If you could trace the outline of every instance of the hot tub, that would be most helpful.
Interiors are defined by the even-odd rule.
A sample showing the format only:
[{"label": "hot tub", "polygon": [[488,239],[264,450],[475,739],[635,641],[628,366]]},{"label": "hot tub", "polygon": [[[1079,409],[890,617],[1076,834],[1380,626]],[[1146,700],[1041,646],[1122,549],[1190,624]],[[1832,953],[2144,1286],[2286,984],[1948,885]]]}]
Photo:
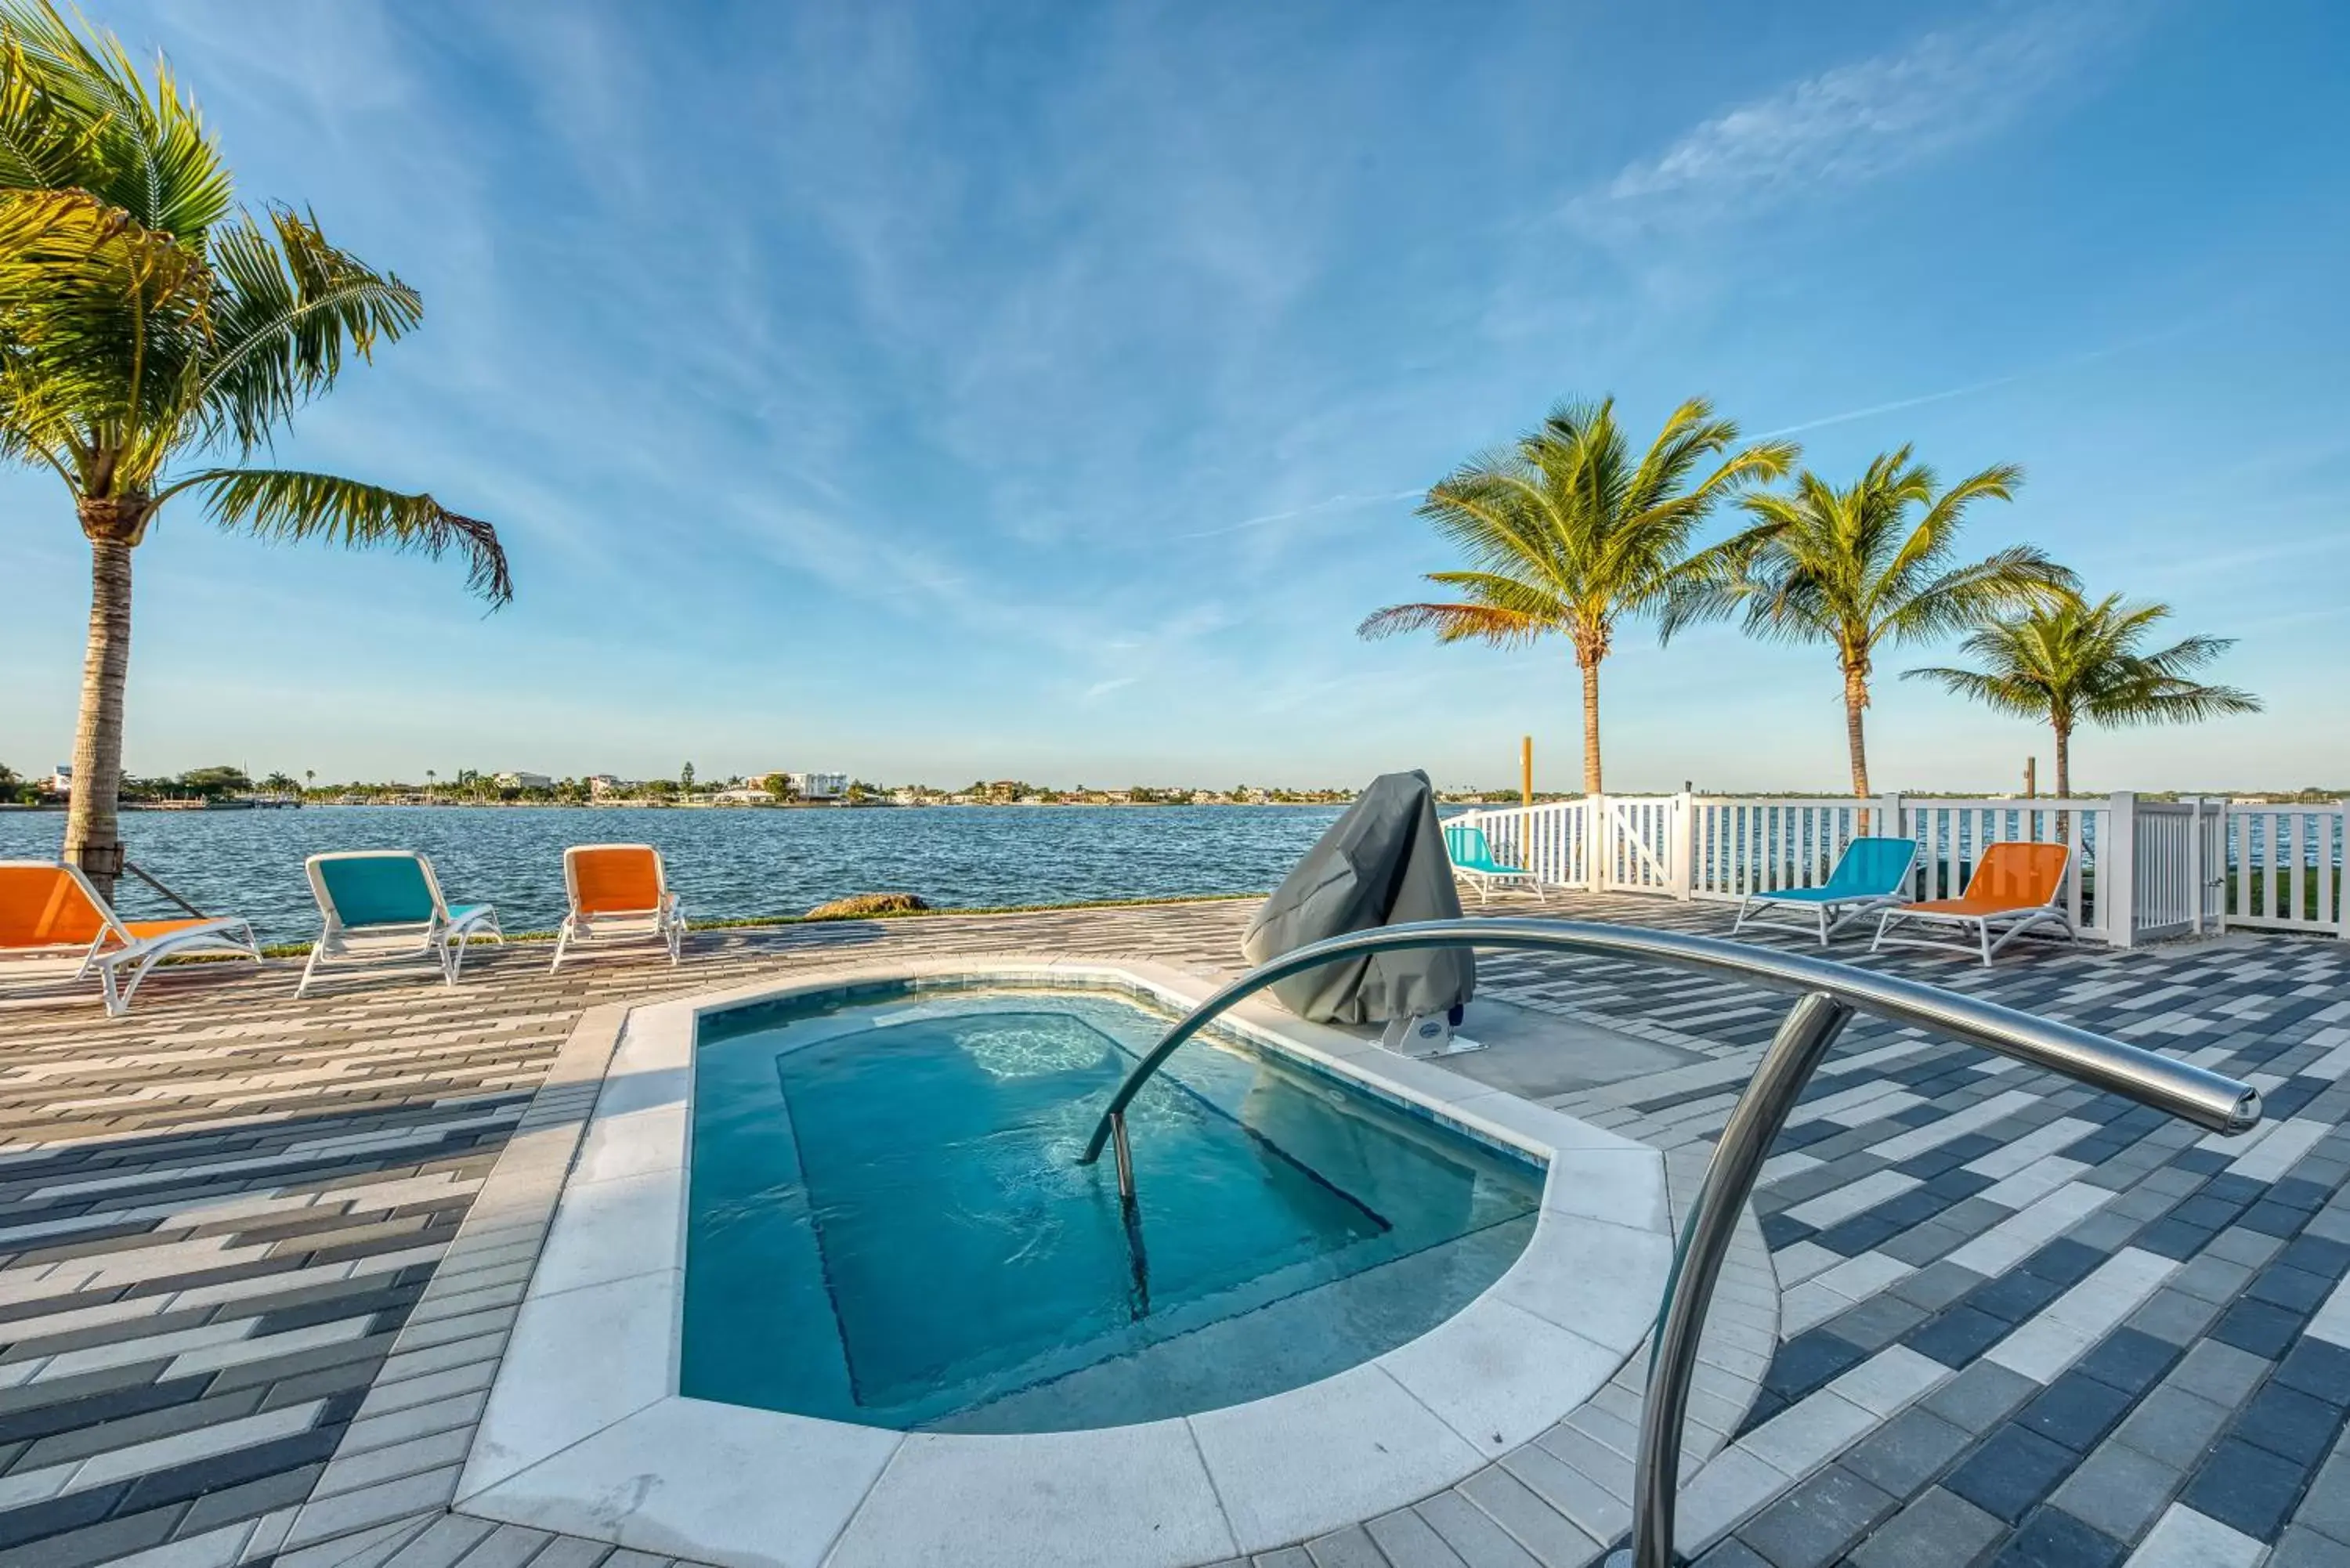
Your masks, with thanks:
[{"label": "hot tub", "polygon": [[1193,1563],[1268,1549],[1411,1503],[1536,1436],[1591,1397],[1641,1345],[1670,1261],[1661,1160],[1652,1149],[1256,1001],[1179,1053],[1128,1112],[1139,1204],[1123,1209],[1109,1164],[1076,1165],[1092,1122],[1136,1055],[1211,983],[1154,964],[1003,959],[850,969],[632,1011],[612,1054],[458,1487],[458,1511],[726,1564]]}]

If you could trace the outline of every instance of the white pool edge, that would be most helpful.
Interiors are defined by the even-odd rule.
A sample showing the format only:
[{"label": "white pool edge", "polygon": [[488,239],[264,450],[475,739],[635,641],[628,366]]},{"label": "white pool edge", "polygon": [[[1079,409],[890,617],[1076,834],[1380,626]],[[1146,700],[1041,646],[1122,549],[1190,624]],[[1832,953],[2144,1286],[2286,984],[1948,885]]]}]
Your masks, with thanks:
[{"label": "white pool edge", "polygon": [[1240,1406],[1141,1425],[1035,1435],[909,1434],[688,1398],[677,1392],[693,1042],[701,1013],[869,983],[947,977],[1112,986],[1188,1009],[1215,983],[1146,961],[975,957],[853,965],[632,1009],[610,1060],[457,1487],[457,1511],[728,1565],[1194,1563],[1272,1549],[1420,1500],[1546,1430],[1596,1395],[1644,1340],[1663,1287],[1670,1254],[1663,1158],[1654,1149],[1252,1000],[1232,1020],[1251,1039],[1524,1150],[1548,1162],[1541,1217],[1525,1251],[1486,1293],[1422,1336],[1335,1376]]}]

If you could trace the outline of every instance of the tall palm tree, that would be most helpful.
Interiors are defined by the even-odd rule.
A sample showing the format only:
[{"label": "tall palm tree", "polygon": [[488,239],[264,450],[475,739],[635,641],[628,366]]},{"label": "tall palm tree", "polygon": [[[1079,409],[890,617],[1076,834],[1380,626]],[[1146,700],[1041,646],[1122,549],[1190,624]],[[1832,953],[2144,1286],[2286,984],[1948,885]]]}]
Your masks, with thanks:
[{"label": "tall palm tree", "polygon": [[496,605],[512,597],[507,564],[493,527],[432,500],[328,474],[245,465],[308,400],[330,389],[348,356],[366,358],[420,323],[422,303],[413,289],[329,244],[309,213],[272,206],[258,215],[234,205],[232,176],[195,108],[165,63],[145,80],[112,36],[78,34],[46,0],[0,0],[0,456],[46,467],[65,482],[92,554],[92,597],[65,849],[109,893],[121,859],[117,820],[131,599],[131,556],[164,504],[182,494],[202,498],[217,525],[263,537],[464,555],[473,588]]},{"label": "tall palm tree", "polygon": [[1992,615],[2057,598],[2074,587],[2074,575],[2032,546],[2011,546],[1973,563],[1958,564],[1956,543],[1968,510],[1979,500],[2010,500],[2022,475],[2014,464],[1990,467],[1937,493],[1937,476],[1905,447],[1873,460],[1859,481],[1839,491],[1806,469],[1789,493],[1753,493],[1742,500],[1752,524],[1698,557],[1666,617],[1666,635],[1697,620],[1742,608],[1745,629],[1752,635],[1795,642],[1826,642],[1835,649],[1843,680],[1852,788],[1858,797],[1870,794],[1864,726],[1876,650],[1886,646],[1957,633]]},{"label": "tall palm tree", "polygon": [[[1555,633],[1569,640],[1582,680],[1585,790],[1594,795],[1603,791],[1598,675],[1620,618],[1660,610],[1685,579],[1692,536],[1717,503],[1753,483],[1778,478],[1798,455],[1792,442],[1762,442],[1736,451],[1737,428],[1700,398],[1679,406],[1646,451],[1636,457],[1609,400],[1563,404],[1539,428],[1512,445],[1474,458],[1430,490],[1419,513],[1469,559],[1468,568],[1428,574],[1427,580],[1459,595],[1448,601],[1399,604],[1375,612],[1357,629],[1367,639],[1425,628],[1447,643],[1468,639],[1516,647]],[[1699,478],[1708,461],[1729,454]]]},{"label": "tall palm tree", "polygon": [[2141,651],[2147,635],[2173,611],[2161,603],[2129,604],[2116,593],[2093,605],[2074,597],[1984,622],[1960,644],[1981,668],[1929,667],[1904,671],[1905,678],[1928,680],[2000,711],[2048,722],[2054,733],[2055,790],[2060,798],[2070,794],[2069,747],[2075,727],[2199,722],[2217,716],[2261,711],[2261,700],[2239,688],[2199,683],[2189,677],[2231,647],[2232,639],[2197,635],[2152,652]]}]

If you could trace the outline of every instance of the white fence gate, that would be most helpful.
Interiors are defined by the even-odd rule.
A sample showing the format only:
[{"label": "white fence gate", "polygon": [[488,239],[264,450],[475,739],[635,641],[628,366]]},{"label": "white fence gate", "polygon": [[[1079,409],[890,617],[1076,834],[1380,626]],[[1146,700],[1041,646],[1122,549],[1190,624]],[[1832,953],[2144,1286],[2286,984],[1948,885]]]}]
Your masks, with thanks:
[{"label": "white fence gate", "polygon": [[2344,920],[2344,807],[2227,805],[2224,868],[2225,922],[2228,926],[2346,935]]},{"label": "white fence gate", "polygon": [[2345,935],[2344,807],[2255,807],[2206,800],[2144,801],[2126,794],[2071,799],[1851,797],[1598,796],[1517,808],[1481,809],[1456,819],[1482,826],[1499,858],[1525,867],[1543,886],[1732,901],[1754,893],[1819,885],[1855,836],[1911,836],[1920,845],[1911,891],[1919,899],[1960,895],[1987,845],[2012,840],[2064,844],[2071,852],[2061,902],[2083,938],[2117,943],[2217,932],[2230,926]]}]

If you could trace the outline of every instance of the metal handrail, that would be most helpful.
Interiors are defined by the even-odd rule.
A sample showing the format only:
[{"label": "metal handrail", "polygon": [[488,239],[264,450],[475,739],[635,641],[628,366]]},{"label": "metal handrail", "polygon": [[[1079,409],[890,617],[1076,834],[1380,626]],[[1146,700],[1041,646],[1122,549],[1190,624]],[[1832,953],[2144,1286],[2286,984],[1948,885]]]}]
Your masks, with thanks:
[{"label": "metal handrail", "polygon": [[1675,1250],[1653,1339],[1636,1475],[1636,1521],[1631,1546],[1610,1558],[1611,1568],[1669,1568],[1682,1427],[1706,1313],[1733,1231],[1773,1141],[1837,1034],[1856,1010],[1946,1034],[1999,1054],[2108,1090],[2217,1132],[2241,1132],[2260,1120],[2260,1095],[2248,1085],[2154,1053],[2005,1007],[1870,971],[1711,938],[1597,923],[1508,918],[1446,919],[1383,927],[1326,940],[1273,960],[1219,990],[1170,1027],[1127,1075],[1094,1130],[1079,1163],[1091,1164],[1114,1139],[1121,1196],[1130,1204],[1135,1196],[1125,1112],[1140,1088],[1175,1050],[1231,1007],[1268,984],[1341,959],[1417,947],[1476,947],[1575,952],[1645,960],[1801,992],[1727,1121]]}]

